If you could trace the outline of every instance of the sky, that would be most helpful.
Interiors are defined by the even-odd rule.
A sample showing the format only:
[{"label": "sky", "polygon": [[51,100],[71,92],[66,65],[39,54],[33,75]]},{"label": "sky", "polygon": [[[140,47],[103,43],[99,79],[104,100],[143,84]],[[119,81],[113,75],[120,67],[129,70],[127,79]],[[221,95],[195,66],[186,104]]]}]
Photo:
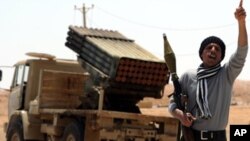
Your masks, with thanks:
[{"label": "sky", "polygon": [[[234,12],[239,4],[239,0],[0,0],[0,67],[3,71],[3,77],[0,83],[0,88],[8,88],[12,78],[12,69],[8,66],[13,66],[17,61],[30,58],[24,54],[30,52],[35,52],[48,53],[54,55],[58,58],[71,59],[76,59],[77,54],[65,46],[65,44],[69,25],[83,26],[82,12],[78,9],[81,9],[84,3],[87,9],[86,18],[86,26],[90,28],[95,28],[109,30],[114,30],[119,32],[128,38],[133,39],[139,45],[161,59],[163,59],[163,42],[162,33],[166,34],[176,56],[177,66],[177,73],[180,75],[185,71],[189,69],[196,69],[201,62],[198,55],[198,51],[201,41],[208,36],[213,35],[220,37],[226,44],[226,54],[222,64],[226,62],[237,47],[237,22],[234,16]],[[250,80],[250,55],[248,55],[245,66],[237,79]],[[244,0],[243,6],[247,12],[247,27],[249,30],[250,24],[250,0]]]}]

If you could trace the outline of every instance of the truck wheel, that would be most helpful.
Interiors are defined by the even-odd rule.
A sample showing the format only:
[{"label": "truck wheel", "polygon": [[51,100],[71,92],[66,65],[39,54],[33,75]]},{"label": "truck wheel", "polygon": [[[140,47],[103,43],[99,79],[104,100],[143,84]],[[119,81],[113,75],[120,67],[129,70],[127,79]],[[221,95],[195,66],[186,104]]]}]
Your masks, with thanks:
[{"label": "truck wheel", "polygon": [[14,121],[10,126],[6,136],[7,140],[8,141],[24,141],[23,134],[23,127],[21,119],[18,119]]},{"label": "truck wheel", "polygon": [[68,125],[66,127],[63,134],[63,138],[62,141],[83,141],[83,128],[80,127],[77,123],[78,122],[73,122]]}]

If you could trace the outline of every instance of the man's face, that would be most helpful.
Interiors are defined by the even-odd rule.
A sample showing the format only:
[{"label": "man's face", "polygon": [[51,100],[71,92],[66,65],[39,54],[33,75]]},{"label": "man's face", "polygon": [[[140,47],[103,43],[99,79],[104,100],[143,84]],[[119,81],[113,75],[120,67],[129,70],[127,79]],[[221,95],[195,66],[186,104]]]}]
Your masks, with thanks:
[{"label": "man's face", "polygon": [[204,49],[201,55],[203,62],[204,67],[208,68],[211,67],[212,67],[218,64],[219,62],[220,64],[221,59],[221,55],[222,55],[221,51],[221,47],[217,44],[215,43],[211,43],[207,45]]}]

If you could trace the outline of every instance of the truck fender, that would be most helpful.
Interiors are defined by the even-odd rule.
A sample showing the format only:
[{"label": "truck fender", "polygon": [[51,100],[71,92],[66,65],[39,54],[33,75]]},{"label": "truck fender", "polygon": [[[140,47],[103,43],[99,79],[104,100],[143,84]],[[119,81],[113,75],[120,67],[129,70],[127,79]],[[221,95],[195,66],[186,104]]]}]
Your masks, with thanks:
[{"label": "truck fender", "polygon": [[[23,127],[23,136],[25,140],[34,139],[43,139],[44,137],[44,136],[40,131],[40,126],[38,126],[30,124],[29,115],[28,117],[28,113],[29,112],[21,110],[23,111],[16,111],[11,117],[9,125],[10,125],[12,121],[18,119],[16,118],[21,118]],[[8,128],[7,131],[8,133]]]},{"label": "truck fender", "polygon": [[28,133],[28,129],[30,122],[29,124],[29,120],[28,113],[26,111],[22,111],[21,110],[20,115],[22,119],[23,125],[24,139],[27,139],[29,135]]}]

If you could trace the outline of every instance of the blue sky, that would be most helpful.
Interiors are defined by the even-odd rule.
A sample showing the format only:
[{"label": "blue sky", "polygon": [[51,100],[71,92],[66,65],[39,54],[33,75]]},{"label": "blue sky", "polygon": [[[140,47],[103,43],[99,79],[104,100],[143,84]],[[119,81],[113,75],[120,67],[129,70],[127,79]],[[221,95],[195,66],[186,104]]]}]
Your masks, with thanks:
[{"label": "blue sky", "polygon": [[[150,51],[160,58],[163,58],[163,45],[162,34],[166,33],[176,55],[177,61],[177,70],[179,74],[190,68],[196,68],[201,62],[198,56],[198,49],[201,41],[206,37],[210,35],[215,35],[221,37],[227,45],[226,54],[224,61],[227,61],[231,54],[236,49],[237,37],[237,23],[233,14],[240,1],[238,0],[159,0],[1,0],[0,3],[0,45],[1,49],[0,54],[0,66],[11,66],[18,61],[27,58],[25,55],[26,52],[38,52],[47,53],[55,55],[59,58],[76,59],[76,54],[64,45],[66,38],[69,25],[73,25],[82,26],[82,15],[80,11],[74,9],[74,6],[80,7],[84,4],[88,7],[95,6],[87,11],[87,27],[98,28],[118,31],[129,38],[134,39],[137,44]],[[247,61],[244,69],[238,78],[248,80],[250,79],[250,55],[248,55]],[[244,0],[243,5],[248,13],[247,20],[247,25],[249,30],[250,18],[250,0]],[[3,80],[0,84],[0,88],[5,86],[4,81],[9,81],[10,76],[7,75],[8,68],[2,68],[4,72]]]}]

